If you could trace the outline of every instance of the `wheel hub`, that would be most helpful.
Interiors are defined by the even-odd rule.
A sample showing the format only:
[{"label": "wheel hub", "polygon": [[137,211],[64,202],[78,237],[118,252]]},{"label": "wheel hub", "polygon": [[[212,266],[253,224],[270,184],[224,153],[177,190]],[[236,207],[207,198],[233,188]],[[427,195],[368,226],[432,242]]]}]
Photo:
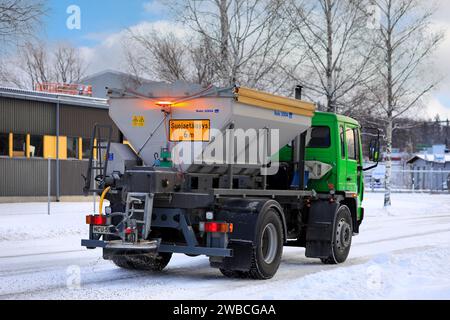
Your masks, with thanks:
[{"label": "wheel hub", "polygon": [[338,223],[336,234],[336,240],[337,248],[342,251],[343,251],[348,248],[351,244],[352,237],[352,233],[350,224],[343,219]]},{"label": "wheel hub", "polygon": [[277,253],[278,243],[277,232],[276,227],[272,224],[268,224],[265,228],[262,234],[261,243],[262,256],[265,263],[270,264],[275,260]]}]

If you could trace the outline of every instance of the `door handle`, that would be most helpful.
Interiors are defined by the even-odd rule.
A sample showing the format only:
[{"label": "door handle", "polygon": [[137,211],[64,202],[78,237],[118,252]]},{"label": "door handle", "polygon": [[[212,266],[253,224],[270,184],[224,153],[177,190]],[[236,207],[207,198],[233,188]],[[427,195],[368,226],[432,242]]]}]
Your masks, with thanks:
[{"label": "door handle", "polygon": [[352,179],[353,178],[349,177],[347,179],[348,182],[352,181]]}]

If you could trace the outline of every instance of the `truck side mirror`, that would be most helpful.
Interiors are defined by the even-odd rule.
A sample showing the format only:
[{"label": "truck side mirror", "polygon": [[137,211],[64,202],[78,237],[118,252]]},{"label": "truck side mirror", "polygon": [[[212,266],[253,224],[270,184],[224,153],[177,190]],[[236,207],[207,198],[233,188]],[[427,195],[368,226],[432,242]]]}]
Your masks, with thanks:
[{"label": "truck side mirror", "polygon": [[369,148],[369,159],[370,161],[378,163],[380,159],[380,143],[379,139],[380,138],[371,140]]}]

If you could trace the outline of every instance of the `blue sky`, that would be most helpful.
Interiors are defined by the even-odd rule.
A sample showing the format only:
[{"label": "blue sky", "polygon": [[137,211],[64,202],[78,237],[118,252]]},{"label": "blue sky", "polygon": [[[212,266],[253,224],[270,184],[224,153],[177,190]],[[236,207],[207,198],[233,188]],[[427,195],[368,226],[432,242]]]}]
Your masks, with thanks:
[{"label": "blue sky", "polygon": [[446,106],[450,106],[450,96],[447,91],[446,94],[442,93],[441,94],[437,94],[436,97],[439,101],[440,102],[444,105]]},{"label": "blue sky", "polygon": [[[98,44],[102,39],[102,35],[106,35],[117,32],[127,27],[137,24],[142,21],[154,21],[163,18],[161,7],[148,0],[88,0],[49,0],[49,12],[46,21],[46,34],[50,40],[67,40],[79,46],[92,46]],[[66,22],[69,16],[66,11],[70,5],[76,5],[80,7],[81,11],[81,30],[69,30],[66,26]]]}]

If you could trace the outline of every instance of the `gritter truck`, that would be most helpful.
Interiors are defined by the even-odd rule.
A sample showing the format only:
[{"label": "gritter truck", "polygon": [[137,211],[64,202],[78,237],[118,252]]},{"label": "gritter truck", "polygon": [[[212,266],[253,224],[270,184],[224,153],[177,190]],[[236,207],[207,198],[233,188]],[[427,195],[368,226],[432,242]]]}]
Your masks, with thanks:
[{"label": "gritter truck", "polygon": [[[361,126],[353,119],[339,115],[317,112],[314,104],[301,100],[301,87],[296,88],[295,99],[278,96],[242,87],[218,88],[211,86],[206,88],[182,82],[171,84],[150,84],[136,90],[108,88],[110,116],[124,137],[122,143],[111,143],[112,127],[100,124],[95,126],[91,140],[91,156],[84,189],[86,195],[94,193],[100,196],[100,212],[86,216],[90,239],[82,240],[82,246],[89,249],[102,248],[104,258],[123,268],[159,272],[168,265],[173,254],[184,254],[193,257],[203,255],[209,257],[211,267],[219,269],[225,277],[271,279],[279,268],[284,247],[306,248],[305,257],[319,259],[326,264],[341,264],[348,258],[353,236],[358,235],[363,218],[364,170]],[[369,146],[369,160],[378,163],[380,138],[375,135]],[[103,210],[104,200],[110,201]]]}]

